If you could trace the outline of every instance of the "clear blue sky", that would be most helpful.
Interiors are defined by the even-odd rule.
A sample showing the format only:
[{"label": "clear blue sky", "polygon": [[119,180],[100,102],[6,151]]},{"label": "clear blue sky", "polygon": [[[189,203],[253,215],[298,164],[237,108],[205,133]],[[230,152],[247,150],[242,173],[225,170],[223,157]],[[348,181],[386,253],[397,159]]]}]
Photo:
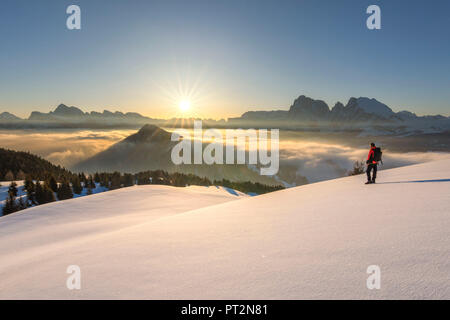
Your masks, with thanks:
[{"label": "clear blue sky", "polygon": [[[237,115],[252,109],[288,108],[296,96],[303,94],[326,101],[332,107],[337,100],[346,103],[350,96],[374,97],[390,106],[396,111],[407,109],[420,114],[450,114],[450,0],[419,1],[393,0],[385,1],[369,0],[252,1],[238,0],[177,1],[97,0],[77,1],[56,0],[50,1],[2,0],[0,6],[0,111],[7,110],[24,117],[32,110],[48,111],[60,103],[78,106],[86,111],[106,109],[139,112],[145,115],[167,117],[176,116],[178,100],[191,100],[192,108],[187,115],[218,118]],[[366,29],[366,9],[371,3],[381,6],[382,29],[374,31]],[[74,3],[81,7],[82,30],[66,29],[66,7]]]}]

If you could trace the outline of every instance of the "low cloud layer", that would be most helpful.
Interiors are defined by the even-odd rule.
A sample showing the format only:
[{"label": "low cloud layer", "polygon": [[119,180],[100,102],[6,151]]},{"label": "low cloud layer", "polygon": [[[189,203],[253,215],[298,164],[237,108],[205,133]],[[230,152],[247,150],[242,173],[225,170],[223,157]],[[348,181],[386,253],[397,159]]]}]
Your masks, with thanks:
[{"label": "low cloud layer", "polygon": [[[0,147],[21,151],[27,151],[39,155],[53,163],[69,168],[80,161],[92,156],[135,132],[134,130],[92,131],[88,130],[78,131],[57,131],[41,132],[21,130],[0,131]],[[352,168],[355,161],[365,161],[369,148],[354,148],[337,144],[313,142],[302,139],[290,140],[280,141],[280,170],[278,175],[281,180],[293,185],[298,185],[310,182],[315,182],[345,176]],[[426,152],[400,153],[392,153],[388,150],[383,150],[383,165],[380,169],[387,169],[412,164],[436,160],[449,157],[449,153]]]},{"label": "low cloud layer", "polygon": [[[290,168],[292,180],[292,168],[296,168],[295,173],[299,176],[306,177],[309,182],[315,182],[345,176],[353,167],[355,161],[365,161],[368,153],[368,148],[355,148],[334,144],[329,144],[316,142],[294,141],[285,141],[280,143],[280,168]],[[383,150],[383,165],[379,168],[386,169],[447,158],[450,156],[450,153],[428,152],[392,153],[388,150]],[[294,181],[286,181],[291,183]]]},{"label": "low cloud layer", "polygon": [[66,167],[70,167],[76,163],[105,149],[134,132],[134,130],[100,131],[63,131],[41,132],[21,130],[7,131],[0,131],[0,147],[6,148],[18,151],[27,151],[39,155],[55,164],[58,164]]}]

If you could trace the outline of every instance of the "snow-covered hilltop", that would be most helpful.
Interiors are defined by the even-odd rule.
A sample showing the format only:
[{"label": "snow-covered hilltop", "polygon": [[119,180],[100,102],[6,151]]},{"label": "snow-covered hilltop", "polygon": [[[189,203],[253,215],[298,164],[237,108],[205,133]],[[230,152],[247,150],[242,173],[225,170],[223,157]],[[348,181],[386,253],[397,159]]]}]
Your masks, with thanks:
[{"label": "snow-covered hilltop", "polygon": [[[64,298],[233,299],[301,299],[305,298],[336,299],[363,299],[378,298],[401,299],[450,299],[450,159],[441,161],[381,171],[376,185],[364,185],[364,176],[353,176],[298,187],[254,197],[236,196],[230,189],[198,187],[178,188],[165,186],[137,186],[31,208],[0,218],[0,298]],[[78,265],[81,270],[81,290],[67,290],[68,265]],[[381,288],[370,290],[366,287],[367,268],[371,265],[380,266]]]}]

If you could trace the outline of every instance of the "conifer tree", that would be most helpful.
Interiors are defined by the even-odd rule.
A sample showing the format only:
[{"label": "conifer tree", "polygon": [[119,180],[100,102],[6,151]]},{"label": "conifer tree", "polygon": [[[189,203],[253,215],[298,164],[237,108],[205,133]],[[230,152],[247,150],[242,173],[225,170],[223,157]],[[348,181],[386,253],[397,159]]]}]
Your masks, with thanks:
[{"label": "conifer tree", "polygon": [[18,193],[17,185],[16,182],[12,181],[8,189],[8,195],[12,195],[13,197],[17,197]]},{"label": "conifer tree", "polygon": [[2,215],[5,216],[14,212],[19,211],[19,209],[18,205],[15,200],[9,196],[8,196],[5,202],[4,206],[2,210]]},{"label": "conifer tree", "polygon": [[8,181],[13,181],[14,179],[14,175],[12,171],[10,169],[5,175],[5,180]]},{"label": "conifer tree", "polygon": [[34,199],[37,203],[38,204],[42,204],[44,202],[43,189],[42,184],[38,181],[37,181],[35,186],[35,190]]},{"label": "conifer tree", "polygon": [[100,176],[100,185],[103,187],[109,188],[109,180],[106,174],[104,173],[103,172]]},{"label": "conifer tree", "polygon": [[43,203],[47,203],[56,201],[54,193],[52,189],[46,184],[44,184],[43,188],[44,198],[45,202]]},{"label": "conifer tree", "polygon": [[27,205],[31,205],[36,204],[35,195],[36,186],[35,185],[30,175],[27,175],[25,179],[24,186],[25,191],[26,189],[27,197]]},{"label": "conifer tree", "polygon": [[111,183],[110,188],[112,189],[116,189],[121,187],[121,174],[117,171],[113,173],[111,179]]},{"label": "conifer tree", "polygon": [[123,185],[126,187],[133,186],[134,184],[134,176],[132,174],[126,173],[123,176]]},{"label": "conifer tree", "polygon": [[52,176],[51,176],[48,181],[47,183],[50,188],[53,192],[57,192],[58,188],[58,185],[55,178]]},{"label": "conifer tree", "polygon": [[35,197],[38,204],[43,204],[55,201],[55,197],[53,192],[50,188],[47,183],[42,184],[38,181],[36,184],[36,188]]},{"label": "conifer tree", "polygon": [[13,181],[10,185],[8,191],[8,196],[5,202],[2,212],[3,215],[7,215],[20,210],[20,206],[16,203],[17,191],[17,184]]},{"label": "conifer tree", "polygon": [[88,188],[92,189],[96,188],[96,187],[93,176],[91,175],[90,174],[87,182]]},{"label": "conifer tree", "polygon": [[25,173],[20,169],[16,176],[16,179],[19,180],[24,180],[25,178]]},{"label": "conifer tree", "polygon": [[23,200],[22,196],[21,198],[20,196],[17,204],[20,211],[21,210],[22,210],[27,208],[28,206],[27,202]]},{"label": "conifer tree", "polygon": [[78,175],[78,176],[83,188],[87,187],[87,180],[86,176],[83,172]]},{"label": "conifer tree", "polygon": [[57,194],[59,200],[64,200],[73,198],[73,193],[69,183],[68,184],[67,180],[64,180],[61,184],[58,189]]},{"label": "conifer tree", "polygon": [[80,194],[82,193],[83,187],[82,187],[79,179],[78,176],[75,176],[72,180],[71,182],[73,190],[74,193],[79,195]]}]

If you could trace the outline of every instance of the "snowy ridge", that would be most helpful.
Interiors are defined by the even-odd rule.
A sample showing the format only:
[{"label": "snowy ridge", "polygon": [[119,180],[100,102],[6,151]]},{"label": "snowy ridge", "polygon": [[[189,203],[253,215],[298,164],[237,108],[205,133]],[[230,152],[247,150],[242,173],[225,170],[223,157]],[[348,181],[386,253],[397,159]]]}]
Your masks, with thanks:
[{"label": "snowy ridge", "polygon": [[[364,176],[347,177],[284,190],[255,197],[237,197],[222,189],[200,187],[178,188],[162,186],[148,186],[132,187],[41,206],[0,218],[0,242],[6,244],[0,247],[0,298],[72,298],[219,299],[309,299],[313,298],[334,299],[425,299],[450,298],[450,236],[450,159],[381,171],[376,185],[363,186]],[[80,266],[82,274],[82,290],[67,290],[66,285],[66,267],[74,264]],[[366,286],[368,265],[378,265],[381,270],[381,290],[369,290]]]}]

